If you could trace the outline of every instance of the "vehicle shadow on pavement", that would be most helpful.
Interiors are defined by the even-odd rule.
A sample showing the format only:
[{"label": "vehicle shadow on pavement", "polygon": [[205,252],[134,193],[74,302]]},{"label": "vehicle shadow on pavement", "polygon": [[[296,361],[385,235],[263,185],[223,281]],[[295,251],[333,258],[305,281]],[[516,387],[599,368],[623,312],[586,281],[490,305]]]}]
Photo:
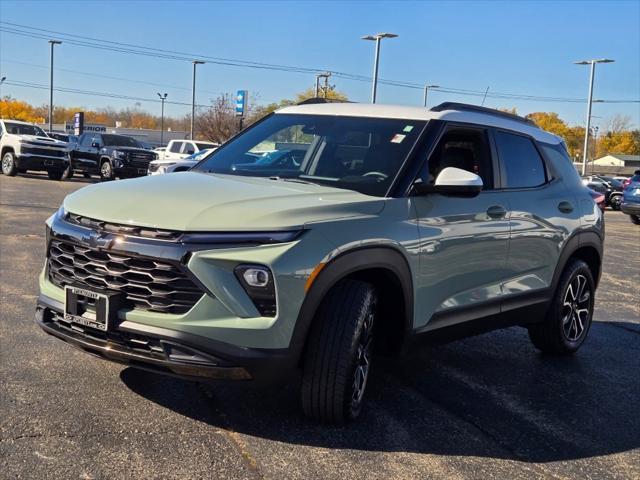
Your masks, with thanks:
[{"label": "vehicle shadow on pavement", "polygon": [[40,180],[45,180],[51,182],[81,183],[92,183],[99,182],[99,177],[94,177],[86,178],[79,174],[75,174],[72,178],[63,180],[53,180],[49,179],[46,173],[20,173],[19,176],[26,178]]},{"label": "vehicle shadow on pavement", "polygon": [[[640,404],[640,329],[638,324],[619,322],[594,323],[589,341],[576,356],[565,358],[547,357],[536,352],[530,344],[525,329],[503,330],[445,345],[431,347],[398,360],[378,359],[367,393],[367,404],[358,422],[341,427],[321,426],[302,417],[298,399],[298,385],[293,382],[283,388],[256,389],[233,385],[200,385],[129,368],[122,371],[121,378],[128,388],[151,401],[203,423],[264,439],[293,444],[339,449],[392,452],[398,451],[444,455],[456,455],[514,459],[530,462],[550,462],[599,456],[632,450],[640,447],[640,423],[637,409]],[[195,401],[194,394],[207,398]]]}]

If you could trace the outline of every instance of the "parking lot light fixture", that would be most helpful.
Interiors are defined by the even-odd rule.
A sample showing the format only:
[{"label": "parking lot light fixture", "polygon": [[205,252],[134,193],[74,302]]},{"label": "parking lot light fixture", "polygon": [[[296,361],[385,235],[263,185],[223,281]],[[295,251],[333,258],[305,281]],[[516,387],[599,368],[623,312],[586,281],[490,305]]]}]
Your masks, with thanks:
[{"label": "parking lot light fixture", "polygon": [[423,104],[424,107],[427,107],[427,100],[428,90],[431,88],[440,88],[440,86],[438,85],[425,85],[424,89]]},{"label": "parking lot light fixture", "polygon": [[156,94],[160,97],[162,106],[161,107],[161,134],[160,143],[162,147],[164,144],[163,140],[164,128],[164,104],[166,99],[168,95],[167,93],[164,93],[164,95],[163,95],[159,93]]},{"label": "parking lot light fixture", "polygon": [[194,140],[195,110],[195,98],[196,92],[195,94],[196,82],[196,66],[206,62],[198,60],[192,60],[193,66],[192,99],[191,117],[190,136],[190,140]]},{"label": "parking lot light fixture", "polygon": [[596,63],[613,63],[615,60],[603,58],[604,59],[597,59],[577,61],[573,64],[580,65],[590,65],[590,75],[588,99],[586,125],[583,151],[582,176],[586,175],[586,171],[588,152],[589,137],[590,125],[592,114],[591,115],[593,100],[593,88]]},{"label": "parking lot light fixture", "polygon": [[50,48],[50,87],[49,110],[48,114],[49,126],[49,132],[53,131],[53,75],[54,53],[54,46],[63,43],[58,40],[49,40]]},{"label": "parking lot light fixture", "polygon": [[368,35],[361,37],[363,40],[376,41],[375,51],[373,72],[372,89],[372,98],[371,103],[376,103],[377,88],[378,72],[379,58],[380,48],[380,43],[383,38],[395,38],[399,36],[397,34],[389,33],[380,33],[373,35]]}]

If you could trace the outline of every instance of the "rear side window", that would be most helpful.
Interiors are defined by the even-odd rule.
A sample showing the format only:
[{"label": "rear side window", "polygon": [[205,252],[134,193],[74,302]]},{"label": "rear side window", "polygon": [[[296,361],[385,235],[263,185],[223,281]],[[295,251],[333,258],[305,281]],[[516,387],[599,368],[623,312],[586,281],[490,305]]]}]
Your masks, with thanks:
[{"label": "rear side window", "polygon": [[183,144],[183,142],[173,142],[169,150],[174,153],[179,153]]},{"label": "rear side window", "polygon": [[505,176],[504,183],[507,188],[518,188],[535,187],[544,184],[546,180],[544,165],[541,157],[532,141],[526,137],[501,131],[497,131],[495,135],[497,148],[500,161],[502,163]]}]

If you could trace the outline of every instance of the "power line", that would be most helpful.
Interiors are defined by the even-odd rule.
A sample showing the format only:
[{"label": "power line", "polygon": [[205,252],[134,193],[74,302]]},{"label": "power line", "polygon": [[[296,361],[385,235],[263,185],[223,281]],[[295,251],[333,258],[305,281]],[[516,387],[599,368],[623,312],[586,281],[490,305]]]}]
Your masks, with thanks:
[{"label": "power line", "polygon": [[[0,21],[0,24],[8,25],[19,28],[15,28],[0,26],[0,30],[7,33],[39,39],[49,39],[54,34],[64,39],[65,43],[83,47],[99,49],[121,53],[126,53],[170,60],[187,61],[191,62],[195,58],[202,58],[211,63],[230,66],[281,71],[293,73],[316,73],[320,71],[330,71],[334,76],[348,80],[364,82],[371,82],[371,77],[324,69],[291,66],[209,56],[175,51],[106,40],[33,27],[9,22]],[[573,98],[529,95],[497,92],[486,94],[488,98],[516,100],[573,103],[583,103],[587,100],[580,98]],[[463,89],[448,87],[441,87],[431,89],[434,91],[459,95],[476,96],[484,96],[485,91]],[[421,89],[425,87],[421,84],[402,81],[380,79],[379,83],[402,88]],[[615,100],[603,100],[602,103],[640,103],[640,100],[635,100],[613,99]]]}]

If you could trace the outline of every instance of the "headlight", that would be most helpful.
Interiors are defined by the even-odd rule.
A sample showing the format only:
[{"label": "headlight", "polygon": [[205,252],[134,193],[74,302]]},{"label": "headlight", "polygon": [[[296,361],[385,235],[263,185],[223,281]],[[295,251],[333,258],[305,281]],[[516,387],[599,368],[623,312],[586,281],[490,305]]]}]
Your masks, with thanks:
[{"label": "headlight", "polygon": [[636,196],[640,196],[640,188],[635,188],[631,193],[631,195]]},{"label": "headlight", "polygon": [[276,314],[276,297],[273,276],[270,270],[266,266],[252,265],[241,265],[235,268],[235,275],[261,315],[267,317],[274,317]]},{"label": "headlight", "polygon": [[112,154],[113,158],[123,159],[126,158],[126,153],[124,152],[115,150]]}]

